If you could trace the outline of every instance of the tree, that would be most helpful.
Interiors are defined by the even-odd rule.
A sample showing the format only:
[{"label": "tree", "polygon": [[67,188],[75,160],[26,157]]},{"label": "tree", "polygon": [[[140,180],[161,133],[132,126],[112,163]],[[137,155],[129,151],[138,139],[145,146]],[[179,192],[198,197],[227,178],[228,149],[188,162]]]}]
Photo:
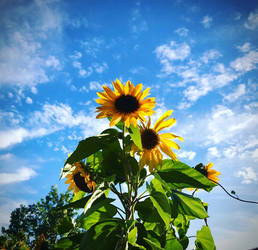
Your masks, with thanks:
[{"label": "tree", "polygon": [[[58,236],[62,236],[62,225],[65,223],[63,222],[72,224],[72,218],[76,215],[76,211],[69,207],[64,210],[58,209],[58,207],[61,207],[72,201],[72,194],[69,192],[58,194],[57,188],[52,186],[50,191],[47,196],[35,204],[29,205],[28,206],[20,205],[20,207],[15,209],[11,214],[9,228],[2,227],[2,232],[3,236],[1,236],[0,241],[0,247],[8,247],[8,249],[22,249],[20,245],[21,241],[25,243],[30,247],[34,247],[37,240],[42,234],[48,243],[50,249],[52,248],[56,241]],[[78,229],[74,228],[75,232]]]}]

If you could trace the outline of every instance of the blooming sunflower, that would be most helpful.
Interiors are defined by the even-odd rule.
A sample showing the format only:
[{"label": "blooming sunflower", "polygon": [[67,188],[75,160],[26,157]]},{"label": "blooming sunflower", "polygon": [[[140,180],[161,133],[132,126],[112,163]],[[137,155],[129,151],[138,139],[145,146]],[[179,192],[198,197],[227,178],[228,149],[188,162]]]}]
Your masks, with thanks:
[{"label": "blooming sunflower", "polygon": [[95,189],[96,183],[92,180],[90,179],[90,175],[89,173],[85,171],[80,162],[78,162],[72,165],[76,167],[75,168],[74,171],[70,174],[69,174],[65,177],[68,178],[65,183],[68,184],[70,184],[68,188],[68,189],[72,189],[75,194],[81,190],[85,192],[90,193],[94,191]]},{"label": "blooming sunflower", "polygon": [[151,98],[143,99],[149,94],[149,87],[143,91],[142,90],[143,85],[138,83],[135,87],[129,80],[124,86],[117,78],[115,82],[112,81],[114,88],[114,92],[108,87],[103,85],[104,92],[97,92],[97,95],[101,98],[95,101],[102,106],[96,108],[99,113],[96,118],[102,118],[111,117],[110,126],[114,126],[121,120],[124,122],[126,127],[129,127],[131,123],[135,128],[137,125],[137,119],[144,121],[146,121],[144,116],[150,116],[155,112],[152,110],[155,106],[155,98]]},{"label": "blooming sunflower", "polygon": [[[222,174],[221,173],[213,169],[211,169],[214,164],[212,163],[208,163],[205,167],[201,164],[198,165],[194,168],[209,179],[215,182],[216,184],[219,180],[218,175]],[[187,188],[187,190],[191,190],[191,191],[195,189],[193,188]],[[196,191],[198,190],[197,188]]]},{"label": "blooming sunflower", "polygon": [[158,134],[159,131],[168,127],[170,127],[177,121],[173,118],[168,119],[174,110],[171,110],[164,113],[156,122],[152,128],[150,128],[151,124],[151,120],[150,117],[147,124],[142,123],[140,127],[141,138],[142,146],[142,151],[139,150],[135,144],[133,144],[131,153],[133,154],[136,152],[138,152],[140,156],[140,168],[142,168],[146,165],[148,165],[151,172],[156,168],[158,164],[161,166],[163,157],[161,151],[167,155],[173,160],[177,160],[176,154],[172,150],[171,148],[180,149],[178,144],[171,140],[177,138],[183,141],[183,138],[175,135],[171,133],[164,133]]}]

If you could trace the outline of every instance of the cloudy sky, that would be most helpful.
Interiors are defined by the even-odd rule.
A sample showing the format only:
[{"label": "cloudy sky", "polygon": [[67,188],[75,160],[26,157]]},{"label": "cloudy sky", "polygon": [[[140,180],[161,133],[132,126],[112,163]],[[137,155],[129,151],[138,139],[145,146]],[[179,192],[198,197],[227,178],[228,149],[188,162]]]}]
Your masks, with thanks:
[{"label": "cloudy sky", "polygon": [[[143,83],[145,88],[151,87],[151,96],[157,97],[156,117],[169,109],[173,109],[177,123],[170,131],[184,137],[179,154],[179,159],[193,166],[199,163],[214,162],[214,168],[221,172],[221,182],[229,191],[234,189],[242,199],[258,200],[258,115],[257,76],[258,52],[257,48],[258,12],[258,3],[252,0],[206,1],[182,1],[178,0],[154,1],[99,1],[19,0],[1,0],[0,5],[0,157],[1,161],[0,172],[0,225],[8,223],[10,211],[21,204],[31,204],[47,194],[51,185],[57,184],[60,191],[66,190],[64,183],[59,181],[59,174],[68,153],[74,150],[79,140],[102,131],[109,124],[103,120],[95,120],[96,92],[101,90],[103,84],[110,86],[112,80],[119,79],[124,82],[130,79],[134,84]],[[230,199],[218,186],[211,194],[199,192],[198,196],[209,203],[210,225],[218,249],[246,249],[258,246],[258,220],[257,205],[247,204]],[[201,224],[193,222],[193,231],[200,228]]]}]

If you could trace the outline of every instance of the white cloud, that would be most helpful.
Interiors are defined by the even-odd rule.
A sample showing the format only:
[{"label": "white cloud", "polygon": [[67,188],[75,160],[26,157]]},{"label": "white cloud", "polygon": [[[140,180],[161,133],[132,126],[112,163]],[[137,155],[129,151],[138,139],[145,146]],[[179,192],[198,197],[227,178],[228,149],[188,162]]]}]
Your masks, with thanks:
[{"label": "white cloud", "polygon": [[62,16],[56,6],[50,1],[32,1],[25,5],[21,3],[11,4],[7,0],[2,7],[6,10],[1,13],[0,20],[4,34],[0,39],[1,46],[0,53],[1,62],[0,63],[0,81],[2,85],[15,85],[20,87],[29,86],[34,86],[38,84],[48,82],[49,78],[46,72],[47,67],[46,60],[42,55],[47,54],[47,47],[54,41],[50,38],[61,33],[62,27]]},{"label": "white cloud", "polygon": [[196,154],[196,152],[192,151],[187,151],[181,150],[177,152],[178,157],[180,158],[184,158],[189,160],[193,160],[195,158]]},{"label": "white cloud", "polygon": [[157,57],[162,60],[162,59],[166,59],[171,61],[176,60],[184,60],[189,56],[190,52],[190,46],[185,43],[179,44],[173,41],[172,41],[168,44],[164,44],[156,48],[154,52],[155,52]]},{"label": "white cloud", "polygon": [[90,90],[99,90],[97,91],[103,90],[102,86],[99,82],[95,81],[91,81],[89,85],[91,86],[89,86]]},{"label": "white cloud", "polygon": [[230,65],[232,68],[241,73],[245,73],[254,69],[256,69],[256,65],[258,62],[258,51],[253,51],[255,50],[251,51],[247,54],[242,57],[240,57],[231,62]]},{"label": "white cloud", "polygon": [[30,179],[35,176],[36,176],[36,172],[33,169],[25,167],[21,167],[14,173],[0,173],[0,185],[5,185],[7,184],[20,182],[29,180]]},{"label": "white cloud", "polygon": [[162,65],[162,72],[163,72],[168,75],[174,72],[176,70],[175,69],[172,65],[172,61],[177,60],[183,61],[189,56],[191,51],[189,45],[185,43],[177,44],[176,42],[172,41],[170,43],[161,45],[157,47],[154,51],[157,57]]},{"label": "white cloud", "polygon": [[137,36],[141,33],[148,30],[148,24],[144,18],[142,16],[140,9],[140,4],[136,5],[138,6],[132,10],[131,18],[129,22],[130,23],[130,27],[132,32],[133,33]]},{"label": "white cloud", "polygon": [[217,148],[218,147],[213,146],[215,147],[209,147],[208,150],[208,156],[213,157],[217,157],[215,158],[220,157],[220,154]]},{"label": "white cloud", "polygon": [[210,50],[205,52],[201,58],[202,61],[206,64],[211,60],[217,59],[222,56],[219,52],[219,51],[212,49]]},{"label": "white cloud", "polygon": [[55,130],[56,129],[38,128],[29,130],[22,127],[18,127],[20,128],[13,128],[6,130],[1,130],[0,133],[0,139],[1,137],[0,145],[0,149],[3,149],[11,146],[15,144],[23,142],[26,139],[30,139],[43,136],[54,132]]},{"label": "white cloud", "polygon": [[230,102],[232,102],[236,101],[239,97],[243,96],[246,92],[246,89],[245,84],[240,84],[234,92],[230,93],[224,97],[224,99]]},{"label": "white cloud", "polygon": [[237,47],[239,50],[240,51],[244,53],[250,51],[251,49],[251,44],[248,42],[245,43],[241,46],[237,46]]},{"label": "white cloud", "polygon": [[94,67],[96,72],[99,74],[103,73],[107,68],[108,70],[108,66],[104,61],[102,64],[96,63],[93,64],[93,68]]},{"label": "white cloud", "polygon": [[206,28],[210,28],[211,24],[213,20],[212,17],[211,17],[207,15],[205,16],[204,16],[201,22],[205,29]]},{"label": "white cloud", "polygon": [[28,104],[32,104],[33,102],[31,98],[29,97],[26,98],[26,103]]},{"label": "white cloud", "polygon": [[182,27],[180,28],[179,28],[176,30],[175,31],[178,35],[184,37],[188,36],[188,34],[189,30],[187,28],[183,27]]},{"label": "white cloud", "polygon": [[255,10],[249,14],[248,19],[244,24],[244,27],[248,29],[253,30],[257,29],[258,25],[258,9]]},{"label": "white cloud", "polygon": [[55,57],[53,56],[49,56],[47,60],[46,61],[46,66],[49,67],[53,67],[55,69],[59,70],[61,69],[61,65],[59,60]]},{"label": "white cloud", "polygon": [[249,184],[253,182],[256,182],[258,180],[257,175],[253,169],[254,168],[248,167],[246,167],[241,170],[237,171],[235,175],[237,175],[235,176],[243,179],[242,182],[244,184]]}]

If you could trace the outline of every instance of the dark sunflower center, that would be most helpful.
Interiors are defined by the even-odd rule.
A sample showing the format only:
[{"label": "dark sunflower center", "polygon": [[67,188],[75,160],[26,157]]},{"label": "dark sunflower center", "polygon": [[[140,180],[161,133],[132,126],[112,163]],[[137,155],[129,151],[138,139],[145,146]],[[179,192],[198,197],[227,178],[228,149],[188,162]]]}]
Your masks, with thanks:
[{"label": "dark sunflower center", "polygon": [[131,113],[135,111],[139,108],[139,104],[138,100],[134,97],[130,95],[123,95],[119,97],[118,97],[115,102],[115,108],[121,113]]},{"label": "dark sunflower center", "polygon": [[207,177],[208,177],[208,172],[205,168],[205,166],[201,163],[197,165],[196,164],[195,169],[201,173],[203,175]]},{"label": "dark sunflower center", "polygon": [[80,175],[80,173],[78,173],[73,177],[74,179],[74,181],[77,187],[81,190],[85,192],[90,193],[91,191],[88,187],[86,183],[85,182],[85,178]]},{"label": "dark sunflower center", "polygon": [[145,129],[142,133],[141,135],[142,145],[144,149],[153,149],[159,142],[159,138],[157,134],[154,130],[150,129]]}]

